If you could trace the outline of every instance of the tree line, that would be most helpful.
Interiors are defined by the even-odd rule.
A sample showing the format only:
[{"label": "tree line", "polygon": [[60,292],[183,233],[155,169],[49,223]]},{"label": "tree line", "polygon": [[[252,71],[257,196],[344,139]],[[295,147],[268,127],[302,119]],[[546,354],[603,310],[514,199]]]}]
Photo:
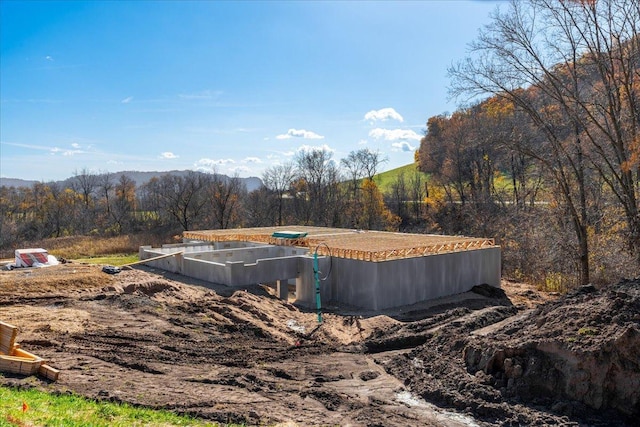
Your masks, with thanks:
[{"label": "tree line", "polygon": [[[482,211],[477,226],[489,226],[505,236],[505,242],[520,249],[518,264],[521,271],[541,270],[541,260],[546,269],[584,284],[640,271],[640,2],[633,0],[592,0],[588,1],[529,0],[511,2],[505,10],[498,10],[471,46],[470,56],[449,68],[452,95],[468,99],[489,98],[451,114],[430,118],[418,155],[421,170],[432,173],[449,201],[457,200],[469,216]],[[507,213],[507,222],[494,218],[497,203]],[[497,182],[500,176],[508,176],[510,180]]]},{"label": "tree line", "polygon": [[350,153],[346,158],[339,161],[334,160],[331,152],[325,149],[312,149],[299,152],[292,161],[268,168],[263,175],[263,186],[249,193],[238,176],[230,177],[213,172],[209,173],[189,171],[185,174],[165,174],[154,178],[139,186],[125,174],[94,173],[84,169],[76,172],[66,183],[37,183],[30,187],[0,187],[0,204],[1,214],[0,235],[3,248],[29,241],[73,235],[116,235],[149,231],[153,231],[169,236],[188,230],[297,224],[387,230],[397,230],[401,220],[387,208],[382,194],[373,179],[384,160],[379,152],[364,149]]}]

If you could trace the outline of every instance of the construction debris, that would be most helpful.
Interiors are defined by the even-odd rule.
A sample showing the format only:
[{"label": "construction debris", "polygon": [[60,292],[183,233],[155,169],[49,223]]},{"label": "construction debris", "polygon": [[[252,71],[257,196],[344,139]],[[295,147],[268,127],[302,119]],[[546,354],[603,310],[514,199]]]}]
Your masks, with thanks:
[{"label": "construction debris", "polygon": [[18,328],[5,322],[0,321],[0,372],[11,373],[28,376],[38,374],[52,381],[57,381],[59,373],[58,370],[46,364],[46,360],[20,348],[20,345],[14,342],[17,336]]},{"label": "construction debris", "polygon": [[10,270],[14,268],[37,267],[35,268],[47,267],[60,264],[60,263],[55,256],[48,254],[47,250],[40,248],[32,248],[28,249],[19,249],[15,250],[15,262],[10,264],[6,265],[6,269]]}]

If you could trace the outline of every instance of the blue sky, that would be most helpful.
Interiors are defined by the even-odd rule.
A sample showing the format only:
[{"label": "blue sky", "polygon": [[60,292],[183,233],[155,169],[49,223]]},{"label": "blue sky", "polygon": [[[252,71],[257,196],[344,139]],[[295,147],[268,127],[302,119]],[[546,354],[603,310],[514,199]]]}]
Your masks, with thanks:
[{"label": "blue sky", "polygon": [[157,171],[190,169],[259,177],[267,167],[291,160],[297,151],[309,147],[326,147],[336,161],[361,148],[379,150],[387,159],[384,171],[412,162],[428,117],[456,110],[455,101],[448,101],[446,67],[463,58],[471,41],[499,3],[491,1],[366,2],[362,1],[316,2],[110,1],[72,2],[0,1],[0,176],[45,181],[67,178],[84,169],[92,172]]}]

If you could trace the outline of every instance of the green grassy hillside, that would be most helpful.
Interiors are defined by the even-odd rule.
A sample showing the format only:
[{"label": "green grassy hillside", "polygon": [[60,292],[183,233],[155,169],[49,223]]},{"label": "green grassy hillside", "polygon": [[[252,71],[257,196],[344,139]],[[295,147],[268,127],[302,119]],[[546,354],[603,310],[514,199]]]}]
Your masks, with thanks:
[{"label": "green grassy hillside", "polygon": [[[374,180],[381,192],[383,193],[391,191],[391,186],[397,179],[400,174],[404,174],[405,181],[408,183],[409,180],[417,170],[417,163],[412,163],[407,165],[403,166],[387,171],[381,173],[374,176]],[[428,180],[428,174],[423,173],[419,172],[422,176],[424,180]]]}]

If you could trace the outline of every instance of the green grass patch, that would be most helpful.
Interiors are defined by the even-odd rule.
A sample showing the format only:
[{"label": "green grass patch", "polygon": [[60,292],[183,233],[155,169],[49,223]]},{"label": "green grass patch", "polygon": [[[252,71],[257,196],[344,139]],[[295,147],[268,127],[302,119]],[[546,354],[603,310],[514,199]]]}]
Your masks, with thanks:
[{"label": "green grass patch", "polygon": [[105,402],[98,402],[80,397],[72,394],[54,395],[33,389],[21,390],[0,386],[0,401],[2,409],[0,413],[0,426],[22,426],[29,425],[46,426],[85,427],[166,426],[219,426],[219,424],[196,419],[191,417],[178,415],[169,411],[134,407],[130,405]]},{"label": "green grass patch", "polygon": [[116,266],[119,266],[139,261],[138,254],[137,253],[133,254],[118,254],[85,258],[74,259],[73,261],[78,263],[99,264],[104,264]]},{"label": "green grass patch", "polygon": [[417,163],[411,163],[404,166],[380,173],[374,176],[374,181],[382,193],[390,192],[392,184],[396,182],[399,175],[404,174],[405,180],[408,186],[410,178],[417,172],[420,174],[424,183],[430,179],[428,174],[417,171]]}]

